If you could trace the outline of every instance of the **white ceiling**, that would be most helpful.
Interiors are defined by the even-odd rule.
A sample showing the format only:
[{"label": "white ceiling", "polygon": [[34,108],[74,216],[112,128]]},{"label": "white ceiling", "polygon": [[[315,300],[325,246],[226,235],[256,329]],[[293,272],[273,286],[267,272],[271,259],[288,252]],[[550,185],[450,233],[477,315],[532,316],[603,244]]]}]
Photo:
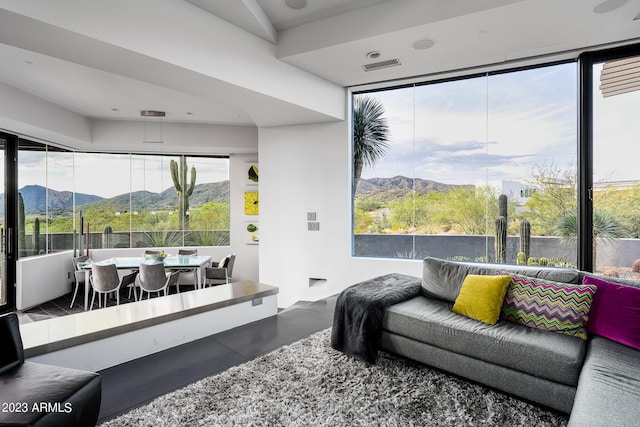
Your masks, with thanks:
[{"label": "white ceiling", "polygon": [[[166,110],[168,121],[267,126],[337,120],[344,118],[344,87],[497,64],[531,58],[540,63],[549,54],[562,52],[558,57],[575,57],[578,51],[605,45],[640,41],[640,0],[607,0],[604,6],[617,4],[621,7],[606,13],[593,13],[603,0],[308,0],[308,7],[298,10],[288,8],[283,0],[113,0],[106,2],[79,0],[32,0],[0,0],[0,82],[92,119],[140,120],[140,109]],[[396,58],[402,65],[365,73],[363,64]],[[434,47],[422,51],[413,49],[411,44],[424,37],[435,40]],[[381,57],[371,61],[365,55],[371,51],[380,51]]]}]

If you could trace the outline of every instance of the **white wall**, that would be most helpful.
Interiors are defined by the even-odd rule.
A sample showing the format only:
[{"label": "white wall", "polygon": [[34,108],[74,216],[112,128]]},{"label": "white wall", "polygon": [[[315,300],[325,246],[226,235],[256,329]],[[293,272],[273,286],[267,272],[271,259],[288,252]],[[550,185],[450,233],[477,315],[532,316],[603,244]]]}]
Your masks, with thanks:
[{"label": "white wall", "polygon": [[[230,226],[231,244],[230,251],[236,253],[236,259],[233,274],[233,280],[248,280],[259,281],[259,245],[247,245],[246,234],[246,228],[248,221],[255,221],[260,218],[250,217],[244,215],[244,193],[249,188],[245,185],[246,177],[246,168],[249,162],[255,162],[259,159],[257,153],[252,154],[241,154],[230,156],[230,180],[231,184],[230,195]],[[258,190],[254,186],[251,191]]]},{"label": "white wall", "polygon": [[235,153],[257,153],[257,130],[256,126],[220,125],[189,123],[164,123],[158,119],[149,119],[146,123],[146,137],[150,140],[162,139],[164,144],[147,144],[143,143],[145,136],[145,122],[137,121],[111,120],[91,120],[92,144],[78,148],[95,151],[132,152],[137,153],[152,152],[219,155],[227,155]]},{"label": "white wall", "polygon": [[18,260],[16,267],[16,306],[18,310],[24,310],[42,303],[59,297],[67,293],[72,289],[71,286],[73,266],[71,258],[73,252],[69,252],[50,254],[34,257],[25,258]]},{"label": "white wall", "polygon": [[10,132],[30,136],[37,139],[53,141],[66,146],[82,145],[91,140],[90,123],[89,119],[57,105],[31,95],[6,84],[0,83],[0,128]]},{"label": "white wall", "polygon": [[[347,120],[334,123],[267,128],[259,129],[261,235],[260,250],[260,282],[279,287],[279,307],[286,307],[300,300],[314,300],[337,293],[351,284],[386,273],[395,272],[420,276],[422,266],[420,261],[351,258],[351,189],[350,130]],[[320,231],[307,231],[307,212],[317,212],[317,218],[320,224]],[[325,286],[309,287],[309,278],[326,278]]]}]

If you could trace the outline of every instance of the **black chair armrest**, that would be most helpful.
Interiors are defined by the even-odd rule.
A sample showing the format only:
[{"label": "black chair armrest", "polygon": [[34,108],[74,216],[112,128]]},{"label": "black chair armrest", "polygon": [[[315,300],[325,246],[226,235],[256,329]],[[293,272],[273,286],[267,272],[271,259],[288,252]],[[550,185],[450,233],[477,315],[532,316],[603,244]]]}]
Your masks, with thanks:
[{"label": "black chair armrest", "polygon": [[227,278],[227,269],[225,268],[212,267],[209,267],[205,268],[205,278],[208,279],[213,279],[226,280]]},{"label": "black chair armrest", "polygon": [[0,316],[0,345],[3,349],[0,352],[0,374],[16,368],[24,363],[24,356],[23,345],[20,334],[18,316],[14,313],[10,313]]}]

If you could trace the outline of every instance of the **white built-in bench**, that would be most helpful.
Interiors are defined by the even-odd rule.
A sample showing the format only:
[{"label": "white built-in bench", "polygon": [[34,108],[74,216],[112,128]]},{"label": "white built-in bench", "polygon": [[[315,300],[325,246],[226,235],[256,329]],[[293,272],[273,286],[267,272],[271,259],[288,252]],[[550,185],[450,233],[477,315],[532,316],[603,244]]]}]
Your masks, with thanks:
[{"label": "white built-in bench", "polygon": [[65,316],[20,325],[26,358],[30,361],[92,371],[97,371],[265,318],[277,315],[277,300],[278,288],[252,281],[241,281],[192,291]]}]

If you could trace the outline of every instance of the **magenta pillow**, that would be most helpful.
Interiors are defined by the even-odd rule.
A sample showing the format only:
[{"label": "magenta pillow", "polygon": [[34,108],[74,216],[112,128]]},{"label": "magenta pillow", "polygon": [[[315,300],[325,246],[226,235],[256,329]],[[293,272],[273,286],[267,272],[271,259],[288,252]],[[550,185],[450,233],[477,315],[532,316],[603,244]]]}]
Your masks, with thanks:
[{"label": "magenta pillow", "polygon": [[636,349],[640,349],[640,288],[613,283],[595,277],[585,276],[582,284],[589,284],[597,286],[597,291],[594,297],[587,326],[588,332],[601,336]]}]

